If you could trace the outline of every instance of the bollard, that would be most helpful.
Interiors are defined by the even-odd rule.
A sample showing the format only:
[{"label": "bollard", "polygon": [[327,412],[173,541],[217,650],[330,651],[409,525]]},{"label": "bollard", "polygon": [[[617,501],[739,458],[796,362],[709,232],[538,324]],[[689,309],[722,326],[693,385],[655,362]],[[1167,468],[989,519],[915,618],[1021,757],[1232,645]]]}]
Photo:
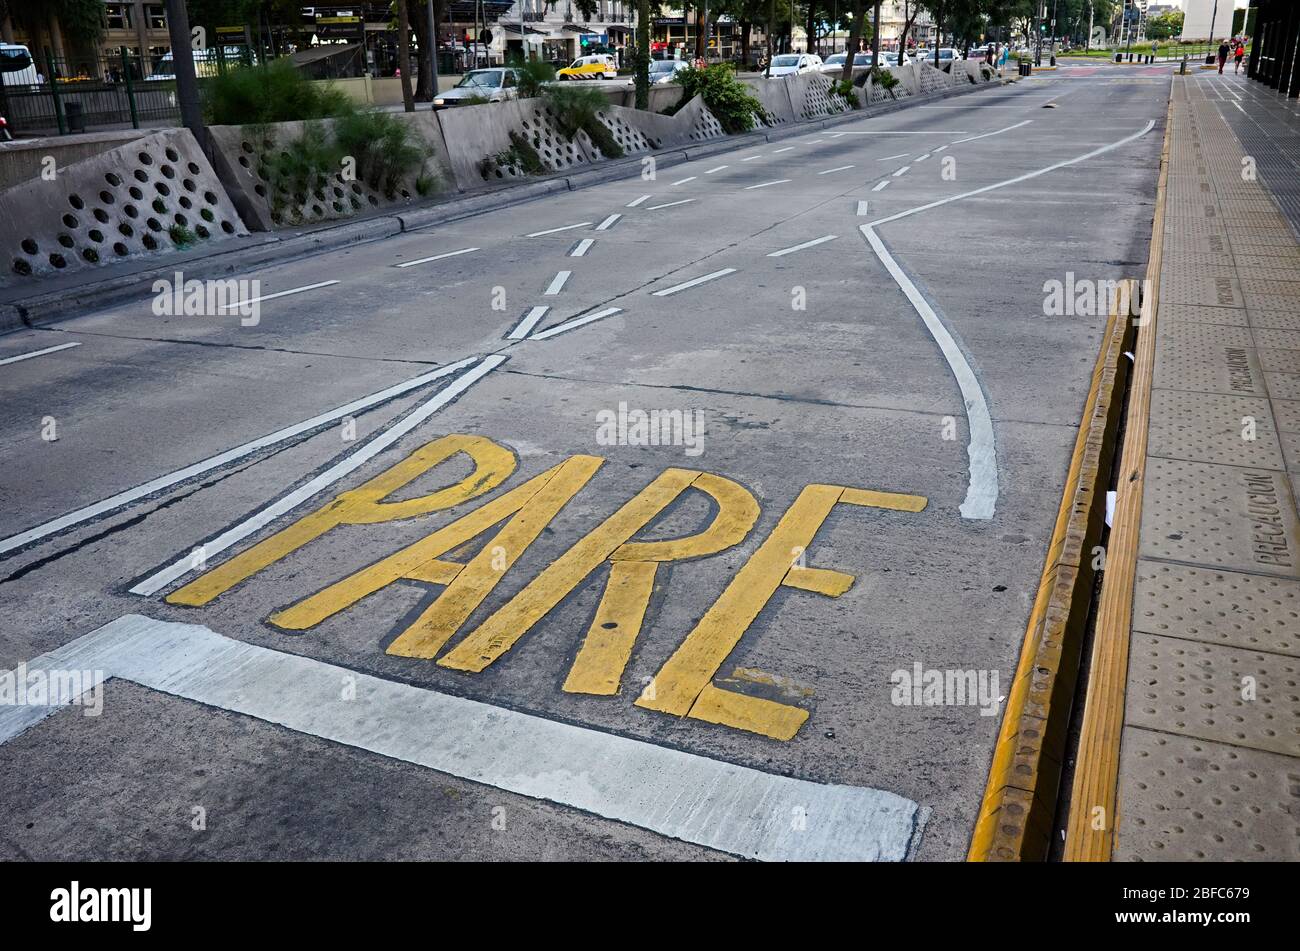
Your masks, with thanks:
[{"label": "bollard", "polygon": [[1182,58],[1180,66],[1180,75],[1186,75],[1188,58],[1185,54]]}]

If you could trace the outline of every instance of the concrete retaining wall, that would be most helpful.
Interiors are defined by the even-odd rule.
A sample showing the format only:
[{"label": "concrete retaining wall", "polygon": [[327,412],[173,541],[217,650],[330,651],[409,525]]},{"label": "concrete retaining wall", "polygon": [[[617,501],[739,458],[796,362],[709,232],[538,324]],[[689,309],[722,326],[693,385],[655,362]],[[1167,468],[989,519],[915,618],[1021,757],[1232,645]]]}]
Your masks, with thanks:
[{"label": "concrete retaining wall", "polygon": [[177,247],[169,231],[174,224],[189,229],[200,243],[248,233],[209,162],[187,129],[172,129],[153,133],[104,152],[57,168],[53,180],[38,178],[0,192],[0,220],[6,224],[0,235],[0,286],[38,277],[102,265],[133,256]]},{"label": "concrete retaining wall", "polygon": [[117,147],[126,142],[146,136],[148,132],[135,130],[101,132],[42,139],[33,141],[19,140],[6,144],[0,151],[0,190],[39,177],[44,169],[48,167],[47,157],[53,159],[53,165],[56,169]]}]

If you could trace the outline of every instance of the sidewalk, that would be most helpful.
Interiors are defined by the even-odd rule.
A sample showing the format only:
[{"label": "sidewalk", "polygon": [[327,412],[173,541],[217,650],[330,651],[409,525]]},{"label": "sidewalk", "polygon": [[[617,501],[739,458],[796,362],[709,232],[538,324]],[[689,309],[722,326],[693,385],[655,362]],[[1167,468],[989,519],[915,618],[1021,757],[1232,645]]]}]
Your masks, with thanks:
[{"label": "sidewalk", "polygon": [[[1066,857],[1135,860],[1300,860],[1296,818],[1300,813],[1300,529],[1293,474],[1300,471],[1300,207],[1297,192],[1300,122],[1294,106],[1242,76],[1207,74],[1175,78],[1153,368],[1144,389],[1141,331],[1128,426],[1141,430],[1141,401],[1150,398],[1145,461],[1126,444],[1106,575],[1134,566],[1122,563],[1124,481],[1143,480],[1130,620],[1111,627],[1131,636],[1109,638],[1103,590]],[[1093,691],[1115,695],[1113,726],[1102,727]],[[1113,790],[1118,785],[1114,824],[1108,823],[1104,781],[1088,785],[1087,774],[1106,775]],[[1084,816],[1102,832],[1079,831]]]}]

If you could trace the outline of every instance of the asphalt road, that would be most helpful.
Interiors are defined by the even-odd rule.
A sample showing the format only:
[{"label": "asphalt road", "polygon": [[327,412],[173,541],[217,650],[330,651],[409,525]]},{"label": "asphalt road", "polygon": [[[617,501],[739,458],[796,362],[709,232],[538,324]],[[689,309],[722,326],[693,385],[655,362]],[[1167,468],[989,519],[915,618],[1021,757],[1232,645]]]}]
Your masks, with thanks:
[{"label": "asphalt road", "polygon": [[[1084,68],[740,151],[253,273],[260,297],[324,284],[261,302],[256,326],[232,316],[157,317],[149,299],[0,339],[0,670],[113,625],[50,665],[105,670],[102,716],[73,708],[0,734],[0,856],[44,858],[963,858],[1065,477],[1105,318],[1044,315],[1045,282],[1140,277],[1145,261],[1169,83],[1167,72]],[[967,672],[996,692],[986,703],[902,704],[891,676],[915,668]],[[660,445],[643,445],[636,413],[658,413]],[[298,520],[409,459],[404,468],[305,521]],[[410,389],[399,385],[450,365],[456,368]],[[21,361],[6,358],[74,342],[78,345]],[[161,478],[207,460],[186,480]],[[474,523],[459,519],[505,496]],[[390,397],[330,415],[374,393]]]}]

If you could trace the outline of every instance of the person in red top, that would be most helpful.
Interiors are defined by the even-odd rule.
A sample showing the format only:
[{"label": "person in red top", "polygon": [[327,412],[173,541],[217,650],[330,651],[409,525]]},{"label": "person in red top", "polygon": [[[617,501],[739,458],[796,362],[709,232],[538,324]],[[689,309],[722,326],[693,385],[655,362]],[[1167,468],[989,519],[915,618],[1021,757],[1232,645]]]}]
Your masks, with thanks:
[{"label": "person in red top", "polygon": [[1244,41],[1238,39],[1235,44],[1234,54],[1235,64],[1235,72],[1239,73],[1241,68],[1243,59],[1245,54]]}]

